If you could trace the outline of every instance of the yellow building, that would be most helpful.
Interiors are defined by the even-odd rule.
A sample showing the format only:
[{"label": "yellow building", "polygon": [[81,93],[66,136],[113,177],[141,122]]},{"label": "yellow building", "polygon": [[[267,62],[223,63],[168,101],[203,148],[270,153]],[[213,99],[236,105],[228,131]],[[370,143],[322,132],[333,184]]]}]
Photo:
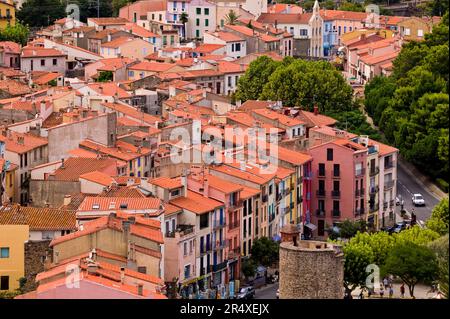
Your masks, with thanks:
[{"label": "yellow building", "polygon": [[0,225],[0,291],[13,291],[19,288],[19,279],[25,276],[25,243],[29,237],[29,225]]},{"label": "yellow building", "polygon": [[15,6],[13,2],[13,0],[0,0],[0,29],[5,29],[8,24],[15,25],[16,18],[15,13]]}]

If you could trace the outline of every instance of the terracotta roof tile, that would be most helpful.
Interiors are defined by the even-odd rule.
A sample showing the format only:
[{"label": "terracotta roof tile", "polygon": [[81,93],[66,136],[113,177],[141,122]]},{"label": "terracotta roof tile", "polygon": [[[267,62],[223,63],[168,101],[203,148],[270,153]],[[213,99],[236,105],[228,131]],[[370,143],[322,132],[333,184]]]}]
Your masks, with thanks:
[{"label": "terracotta roof tile", "polygon": [[198,46],[192,51],[196,52],[201,53],[212,53],[216,51],[225,47],[225,45],[219,44],[202,44]]},{"label": "terracotta roof tile", "polygon": [[8,93],[12,96],[18,96],[28,94],[32,92],[32,91],[27,85],[17,81],[13,80],[0,80],[0,91],[4,91]]},{"label": "terracotta roof tile", "polygon": [[79,205],[78,211],[98,211],[131,210],[158,210],[161,205],[161,200],[157,198],[145,197],[146,198],[126,197],[99,197],[88,196],[84,200],[80,206]]},{"label": "terracotta roof tile", "polygon": [[170,201],[171,204],[189,211],[194,213],[198,215],[201,215],[212,211],[224,205],[222,203],[194,192],[188,190],[186,197],[179,197]]},{"label": "terracotta roof tile", "polygon": [[116,38],[111,41],[101,44],[101,47],[108,48],[117,48],[128,42],[130,42],[134,40],[134,39],[131,35],[128,37],[124,37],[126,36]]},{"label": "terracotta roof tile", "polygon": [[166,72],[177,65],[170,63],[149,62],[145,61],[144,61],[129,67],[129,70],[147,71],[150,72]]},{"label": "terracotta roof tile", "polygon": [[255,109],[251,112],[258,115],[266,118],[270,120],[274,120],[283,125],[290,127],[301,125],[305,124],[306,123],[297,118],[293,118],[289,116],[280,113],[267,109]]},{"label": "terracotta roof tile", "polygon": [[163,177],[159,177],[151,180],[148,182],[150,183],[157,186],[162,188],[169,189],[169,190],[178,188],[183,187],[182,183],[180,178],[173,178]]},{"label": "terracotta roof tile", "polygon": [[29,225],[31,231],[39,230],[43,231],[60,230],[76,230],[76,213],[72,211],[66,211],[58,209],[48,208],[25,207],[17,205],[11,206],[2,206],[0,209],[0,224],[5,225],[9,224],[14,225]]},{"label": "terracotta roof tile", "polygon": [[155,123],[160,121],[160,118],[139,111],[135,108],[131,106],[117,103],[102,103],[102,105],[117,112],[125,115],[126,116],[144,123],[154,125]]},{"label": "terracotta roof tile", "polygon": [[84,179],[101,185],[106,186],[110,186],[114,181],[114,180],[110,175],[97,171],[93,171],[80,175],[80,179]]},{"label": "terracotta roof tile", "polygon": [[88,173],[97,171],[105,174],[110,176],[112,175],[116,175],[118,166],[120,166],[119,162],[115,159],[107,158],[100,158],[70,157],[64,161],[64,166],[57,169],[54,173],[50,174],[49,178],[53,180],[70,181],[78,181],[81,175]]},{"label": "terracotta roof tile", "polygon": [[66,56],[66,54],[56,49],[51,48],[31,47],[26,47],[24,48],[23,48],[21,57],[24,58],[45,57],[57,57]]},{"label": "terracotta roof tile", "polygon": [[4,139],[6,146],[6,150],[15,153],[22,154],[43,146],[48,145],[47,139],[40,137],[38,137],[28,133],[20,133],[12,131],[9,131],[10,136],[5,138]]}]

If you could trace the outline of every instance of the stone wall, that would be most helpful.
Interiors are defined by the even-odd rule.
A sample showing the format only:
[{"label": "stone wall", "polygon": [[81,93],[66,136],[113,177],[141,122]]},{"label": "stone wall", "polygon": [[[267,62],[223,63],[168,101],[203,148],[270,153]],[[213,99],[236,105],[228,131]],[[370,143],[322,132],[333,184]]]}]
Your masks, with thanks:
[{"label": "stone wall", "polygon": [[30,180],[30,195],[34,207],[45,207],[46,203],[50,207],[57,208],[63,205],[65,195],[77,193],[81,193],[81,187],[80,182],[65,181],[51,180]]},{"label": "stone wall", "polygon": [[294,246],[292,242],[283,242],[280,246],[280,299],[343,299],[344,295],[343,281],[344,271],[344,262],[343,255],[338,246],[335,246],[324,242],[306,241],[300,241],[298,246]]},{"label": "stone wall", "polygon": [[44,261],[47,256],[50,258],[52,254],[51,249],[49,246],[51,240],[47,240],[43,241],[30,241],[25,244],[25,276],[27,280],[23,288],[25,292],[29,292],[35,290],[37,286],[35,279],[37,274],[44,271]]}]

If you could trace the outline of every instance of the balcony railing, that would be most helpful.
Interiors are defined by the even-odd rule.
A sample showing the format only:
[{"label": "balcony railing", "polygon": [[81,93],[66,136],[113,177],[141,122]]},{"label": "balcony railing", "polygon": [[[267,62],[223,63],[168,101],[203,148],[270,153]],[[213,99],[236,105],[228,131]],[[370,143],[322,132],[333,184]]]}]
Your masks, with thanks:
[{"label": "balcony railing", "polygon": [[228,253],[228,257],[229,259],[233,259],[239,257],[240,255],[240,247],[237,247],[233,249],[230,249]]},{"label": "balcony railing", "polygon": [[320,197],[324,197],[325,195],[325,190],[317,190],[316,193],[316,195]]},{"label": "balcony railing", "polygon": [[212,246],[214,247],[212,247],[214,251],[222,249],[226,247],[227,245],[227,241],[225,240],[219,241],[219,240]]},{"label": "balcony railing", "polygon": [[230,230],[238,228],[240,224],[239,221],[235,221],[231,223],[229,223],[229,228]]},{"label": "balcony railing", "polygon": [[316,216],[319,217],[325,217],[325,211],[318,209],[316,211]]},{"label": "balcony railing", "polygon": [[387,181],[389,182],[385,182],[384,185],[384,190],[387,190],[393,188],[395,182],[393,181]]},{"label": "balcony railing", "polygon": [[370,206],[369,207],[369,213],[373,213],[378,211],[379,210],[379,206],[377,203],[376,205]]},{"label": "balcony railing", "polygon": [[370,169],[369,174],[370,176],[374,176],[378,174],[379,172],[379,167],[375,167]]},{"label": "balcony railing", "polygon": [[210,271],[215,272],[217,272],[227,268],[228,262],[229,261],[224,261],[224,262],[214,265],[210,265]]},{"label": "balcony railing", "polygon": [[341,195],[339,190],[335,190],[331,191],[331,196],[334,198],[340,198],[340,194]]},{"label": "balcony railing", "polygon": [[361,197],[364,196],[365,192],[365,191],[362,187],[361,189],[357,189],[355,192],[355,196],[357,197]]},{"label": "balcony railing", "polygon": [[395,201],[394,200],[390,200],[389,202],[389,206],[392,207],[396,206],[395,205]]},{"label": "balcony railing", "polygon": [[226,226],[226,224],[225,220],[215,220],[213,223],[213,229],[216,229],[221,228]]},{"label": "balcony railing", "polygon": [[264,203],[268,201],[268,195],[263,195],[262,198],[262,202]]},{"label": "balcony railing", "polygon": [[358,176],[363,176],[365,173],[365,169],[363,168],[355,171],[355,176],[360,177]]},{"label": "balcony railing", "polygon": [[370,194],[374,194],[378,193],[379,189],[379,187],[377,186],[373,187],[371,187],[369,191]]},{"label": "balcony railing", "polygon": [[331,216],[334,218],[338,218],[342,215],[341,214],[340,210],[333,210],[335,209],[331,210]]},{"label": "balcony railing", "polygon": [[182,225],[180,224],[175,231],[167,232],[166,233],[165,237],[171,238],[175,238],[175,234],[178,233],[179,233],[180,238],[181,237],[185,236],[194,232],[194,226],[192,225]]},{"label": "balcony railing", "polygon": [[388,169],[389,169],[393,168],[395,163],[393,162],[395,161],[388,161],[390,162],[385,162],[384,168],[387,170]]}]

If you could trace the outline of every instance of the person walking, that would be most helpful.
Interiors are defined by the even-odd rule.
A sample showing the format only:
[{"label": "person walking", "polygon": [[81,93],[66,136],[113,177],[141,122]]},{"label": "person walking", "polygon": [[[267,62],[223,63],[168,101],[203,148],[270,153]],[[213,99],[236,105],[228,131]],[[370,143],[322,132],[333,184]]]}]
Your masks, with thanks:
[{"label": "person walking", "polygon": [[392,298],[394,293],[393,285],[391,283],[389,290],[389,298]]},{"label": "person walking", "polygon": [[384,296],[384,289],[382,285],[380,288],[380,297],[383,298]]},{"label": "person walking", "polygon": [[389,284],[389,281],[387,277],[386,276],[383,280],[383,285],[385,289],[387,289]]},{"label": "person walking", "polygon": [[400,290],[401,298],[404,298],[405,296],[405,287],[403,282],[401,286],[400,285]]}]

